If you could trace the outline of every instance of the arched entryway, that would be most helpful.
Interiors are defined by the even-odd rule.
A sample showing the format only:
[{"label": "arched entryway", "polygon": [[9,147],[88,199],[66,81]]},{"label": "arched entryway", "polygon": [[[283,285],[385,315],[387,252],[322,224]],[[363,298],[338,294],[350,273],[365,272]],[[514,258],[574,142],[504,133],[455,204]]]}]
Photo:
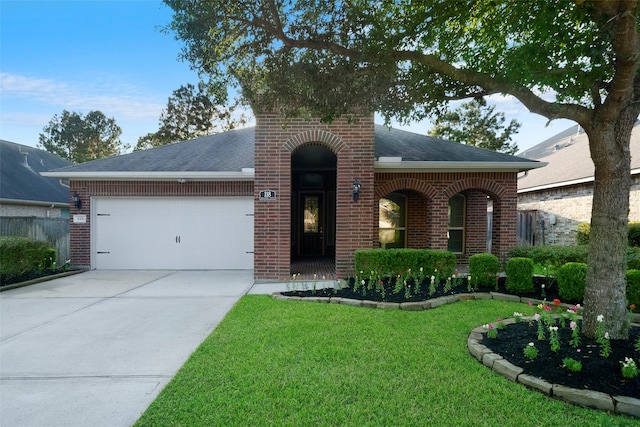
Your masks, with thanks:
[{"label": "arched entryway", "polygon": [[296,148],[291,157],[291,273],[298,275],[302,279],[335,279],[336,207],[336,185],[337,157],[331,150],[321,143],[307,143]]}]

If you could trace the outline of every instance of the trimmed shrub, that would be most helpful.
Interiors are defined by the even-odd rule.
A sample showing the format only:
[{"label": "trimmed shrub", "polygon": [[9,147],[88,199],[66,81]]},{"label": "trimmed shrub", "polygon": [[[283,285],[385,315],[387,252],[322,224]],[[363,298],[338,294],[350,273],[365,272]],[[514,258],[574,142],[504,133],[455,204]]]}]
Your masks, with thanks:
[{"label": "trimmed shrub", "polygon": [[496,286],[496,277],[500,269],[500,264],[499,259],[494,255],[489,253],[473,254],[469,259],[469,274],[472,278],[472,283],[476,289],[479,285],[488,286]]},{"label": "trimmed shrub", "polygon": [[626,276],[627,285],[626,286],[627,301],[629,305],[634,304],[636,307],[634,312],[640,312],[640,270],[633,269],[627,271]]},{"label": "trimmed shrub", "polygon": [[569,262],[558,269],[556,278],[558,285],[558,291],[561,298],[568,301],[575,302],[579,302],[583,301],[586,282],[587,263]]},{"label": "trimmed shrub", "polygon": [[534,262],[529,258],[517,257],[508,260],[506,266],[506,289],[511,292],[518,293],[522,293],[533,292],[534,288],[533,281]]},{"label": "trimmed shrub", "polygon": [[6,279],[11,279],[33,271],[40,272],[51,267],[56,258],[56,252],[54,248],[49,247],[47,242],[37,240],[28,238],[16,237],[0,237],[0,276]]},{"label": "trimmed shrub", "polygon": [[509,257],[524,257],[532,259],[535,264],[550,267],[556,271],[563,265],[569,262],[587,263],[588,246],[582,246],[545,246],[523,247],[514,247],[509,252]]},{"label": "trimmed shrub", "polygon": [[628,247],[625,255],[626,265],[628,270],[640,270],[640,247]]},{"label": "trimmed shrub", "polygon": [[632,247],[640,247],[640,222],[630,222],[628,225],[628,245]]},{"label": "trimmed shrub", "polygon": [[356,276],[360,275],[382,277],[391,277],[395,276],[399,273],[406,274],[407,271],[411,271],[416,276],[421,270],[425,277],[435,275],[441,278],[445,278],[451,276],[455,270],[456,262],[455,254],[445,250],[394,249],[365,249],[354,251]]}]

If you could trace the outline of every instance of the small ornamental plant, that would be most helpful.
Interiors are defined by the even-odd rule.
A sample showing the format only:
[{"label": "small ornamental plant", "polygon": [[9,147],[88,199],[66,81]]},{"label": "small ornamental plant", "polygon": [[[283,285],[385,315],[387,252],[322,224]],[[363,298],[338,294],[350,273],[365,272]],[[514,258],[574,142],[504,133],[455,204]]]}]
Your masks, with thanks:
[{"label": "small ornamental plant", "polygon": [[640,336],[636,341],[634,347],[635,351],[640,353]]},{"label": "small ornamental plant", "polygon": [[572,372],[580,372],[582,369],[582,363],[572,358],[564,358],[563,360],[563,364],[562,366]]},{"label": "small ornamental plant", "polygon": [[572,320],[569,325],[572,331],[572,338],[570,342],[570,345],[575,348],[579,347],[580,341],[580,330],[576,321]]},{"label": "small ornamental plant", "polygon": [[600,345],[600,355],[605,358],[608,358],[611,352],[610,336],[606,329],[604,320],[604,316],[601,314],[596,317],[597,322],[596,333],[596,340]]},{"label": "small ornamental plant", "polygon": [[535,313],[534,317],[534,321],[535,319],[537,323],[537,339],[541,341],[545,339],[545,333],[541,316],[539,313]]},{"label": "small ornamental plant", "polygon": [[625,360],[620,362],[622,366],[622,374],[624,378],[632,379],[638,377],[638,368],[634,360],[628,357],[625,357]]},{"label": "small ornamental plant", "polygon": [[523,315],[519,312],[514,312],[513,315],[515,322],[516,323],[520,323]]},{"label": "small ornamental plant", "polygon": [[493,339],[497,338],[497,330],[498,329],[494,328],[493,324],[486,324],[482,326],[486,329],[487,337]]},{"label": "small ornamental plant", "polygon": [[558,332],[558,326],[549,326],[549,330],[550,334],[549,338],[550,346],[552,351],[557,352],[560,348],[560,344]]},{"label": "small ornamental plant", "polygon": [[524,349],[524,353],[525,357],[532,360],[536,358],[538,354],[538,351],[533,342],[530,342]]},{"label": "small ornamental plant", "polygon": [[504,330],[506,326],[502,318],[498,318],[497,325],[497,329]]}]

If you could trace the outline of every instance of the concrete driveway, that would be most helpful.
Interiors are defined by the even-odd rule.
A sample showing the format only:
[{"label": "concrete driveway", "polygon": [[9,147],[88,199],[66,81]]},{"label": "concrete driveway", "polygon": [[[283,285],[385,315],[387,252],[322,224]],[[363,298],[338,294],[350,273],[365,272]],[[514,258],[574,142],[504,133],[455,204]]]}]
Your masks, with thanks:
[{"label": "concrete driveway", "polygon": [[128,426],[134,423],[196,348],[210,333],[242,295],[252,289],[253,271],[89,271],[80,274],[0,293],[0,425],[4,427],[71,426]]}]

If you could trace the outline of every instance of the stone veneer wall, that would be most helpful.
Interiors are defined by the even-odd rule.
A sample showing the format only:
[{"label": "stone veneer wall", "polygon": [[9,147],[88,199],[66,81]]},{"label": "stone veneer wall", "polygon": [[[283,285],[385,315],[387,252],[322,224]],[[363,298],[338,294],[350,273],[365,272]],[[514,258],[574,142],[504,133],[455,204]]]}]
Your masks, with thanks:
[{"label": "stone veneer wall", "polygon": [[[362,118],[351,124],[346,118],[337,119],[331,124],[325,124],[317,120],[291,119],[284,123],[278,114],[258,114],[256,118],[255,176],[254,245],[254,277],[258,280],[282,280],[290,277],[291,205],[291,155],[299,147],[306,144],[319,144],[332,151],[337,156],[336,213],[336,272],[343,277],[353,275],[353,256],[356,249],[376,247],[377,241],[377,230],[368,219],[372,218],[377,207],[377,198],[374,204],[373,194],[374,130],[373,116]],[[352,183],[355,178],[359,179],[362,185],[358,202],[352,202]],[[259,191],[272,190],[276,192],[276,200],[258,201]]]},{"label": "stone veneer wall", "polygon": [[[532,212],[533,218],[535,241],[536,245],[543,245],[543,239],[546,245],[576,245],[576,232],[577,225],[583,222],[590,222],[592,205],[593,186],[590,182],[584,184],[574,185],[518,194],[518,210]],[[632,180],[630,196],[629,222],[640,221],[640,176],[633,176]],[[551,224],[551,217],[555,217],[555,224]]]},{"label": "stone veneer wall", "polygon": [[190,181],[181,184],[175,181],[70,181],[70,194],[77,191],[82,200],[82,209],[78,210],[72,203],[70,214],[72,218],[74,214],[86,214],[86,223],[75,223],[71,221],[70,227],[71,265],[80,268],[91,268],[91,197],[171,197],[175,196],[194,197],[219,196],[253,196],[253,182],[198,182]]}]

